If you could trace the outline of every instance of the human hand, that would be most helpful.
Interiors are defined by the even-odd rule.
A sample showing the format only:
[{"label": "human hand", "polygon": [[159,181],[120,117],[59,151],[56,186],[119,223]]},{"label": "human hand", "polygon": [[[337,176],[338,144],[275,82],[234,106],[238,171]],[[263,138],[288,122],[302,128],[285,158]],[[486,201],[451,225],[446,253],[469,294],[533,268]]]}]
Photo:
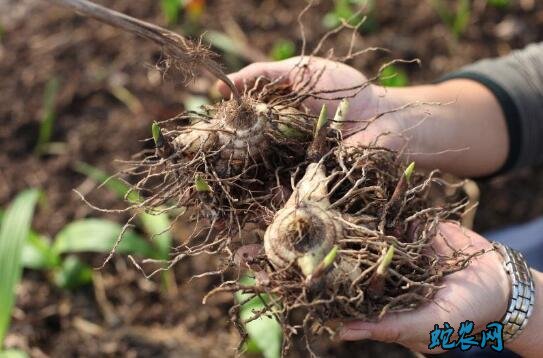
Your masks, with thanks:
[{"label": "human hand", "polygon": [[[484,86],[474,81],[466,79],[451,80],[439,84],[396,88],[386,88],[368,82],[366,76],[348,65],[316,57],[304,57],[303,61],[308,65],[309,73],[314,75],[324,68],[324,72],[316,83],[315,90],[334,91],[358,86],[359,90],[350,90],[321,94],[322,98],[308,98],[303,104],[316,116],[323,104],[327,104],[331,114],[335,113],[339,100],[330,100],[330,98],[349,97],[350,106],[345,124],[341,128],[347,145],[375,145],[403,151],[404,155],[417,162],[417,168],[439,169],[461,176],[478,176],[492,174],[502,167],[507,157],[509,148],[507,128],[502,110],[493,94]],[[254,63],[229,76],[238,88],[243,89],[245,83],[250,86],[260,75],[272,79],[282,78],[285,83],[294,85],[294,69],[302,60],[299,56],[282,61]],[[230,93],[227,86],[220,82],[218,88],[225,97]]]},{"label": "human hand", "polygon": [[[301,82],[293,68],[306,64],[309,70],[308,75],[316,78],[323,71],[315,85],[313,92],[324,91],[328,92],[319,94],[319,98],[309,98],[303,103],[313,115],[318,115],[323,105],[326,104],[330,114],[335,113],[341,98],[346,97],[349,101],[349,109],[345,118],[346,122],[340,127],[346,138],[355,132],[352,138],[345,139],[347,145],[369,144],[384,133],[399,133],[402,129],[400,125],[399,117],[390,116],[387,121],[376,121],[368,126],[363,132],[357,133],[359,129],[366,126],[371,119],[381,113],[390,110],[391,104],[378,94],[380,88],[372,83],[359,71],[345,64],[317,57],[294,57],[283,61],[254,63],[229,76],[235,85],[242,90],[244,86],[250,86],[260,76],[272,79],[282,78],[284,83],[292,85],[294,90],[297,90],[296,85]],[[378,141],[378,145],[388,147],[392,149],[400,149],[402,143],[395,136],[384,136]],[[221,81],[217,86],[223,96],[227,96],[230,92],[228,87]]]},{"label": "human hand", "polygon": [[[483,330],[488,323],[501,320],[506,311],[510,292],[510,283],[502,264],[503,260],[497,251],[490,251],[473,258],[469,266],[444,278],[444,288],[437,291],[433,301],[413,311],[387,314],[378,322],[358,321],[345,322],[339,333],[339,337],[344,340],[352,340],[371,339],[381,341],[399,343],[415,351],[425,353],[439,353],[439,348],[429,350],[430,337],[429,332],[433,331],[435,323],[442,327],[445,321],[453,327],[459,327],[460,323],[467,320],[474,321],[474,327],[473,334]],[[469,254],[478,251],[491,248],[491,243],[476,233],[452,223],[442,223],[439,227],[438,234],[432,244],[438,255],[448,255],[452,253],[451,247]]]},{"label": "human hand", "polygon": [[[373,99],[373,86],[369,84],[367,78],[359,71],[345,64],[317,57],[294,57],[282,61],[274,62],[262,62],[254,63],[229,76],[233,83],[241,90],[245,86],[250,87],[260,75],[272,80],[282,77],[282,82],[293,86],[293,90],[298,90],[297,85],[301,82],[298,73],[292,70],[297,67],[308,66],[307,76],[316,77],[320,71],[324,71],[315,85],[313,91],[333,91],[338,90],[338,92],[321,94],[327,99],[308,98],[303,104],[314,114],[318,115],[323,104],[327,105],[330,113],[334,113],[340,100],[326,100],[335,97],[349,97],[354,96],[350,101],[350,109],[347,120],[357,120],[360,116],[364,116],[371,111]],[[218,82],[218,88],[223,96],[228,96],[230,91],[227,85],[223,82]],[[359,85],[361,90],[340,90],[354,87]]]}]

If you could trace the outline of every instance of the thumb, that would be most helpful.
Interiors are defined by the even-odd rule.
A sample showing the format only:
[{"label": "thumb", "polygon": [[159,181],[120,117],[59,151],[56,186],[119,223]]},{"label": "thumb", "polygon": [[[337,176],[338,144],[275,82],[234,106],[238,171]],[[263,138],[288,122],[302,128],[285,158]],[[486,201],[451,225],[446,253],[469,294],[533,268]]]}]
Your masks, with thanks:
[{"label": "thumb", "polygon": [[401,344],[417,352],[425,352],[438,353],[441,351],[438,347],[430,351],[428,347],[430,340],[430,333],[434,327],[429,323],[428,314],[431,314],[433,304],[422,310],[427,312],[417,312],[389,313],[377,322],[355,321],[345,322],[339,333],[339,339],[351,341],[369,339],[384,342],[392,342]]},{"label": "thumb", "polygon": [[415,339],[413,329],[417,323],[416,315],[405,313],[388,313],[379,322],[355,321],[345,322],[339,333],[340,340],[358,340],[369,339],[387,342],[401,342]]}]

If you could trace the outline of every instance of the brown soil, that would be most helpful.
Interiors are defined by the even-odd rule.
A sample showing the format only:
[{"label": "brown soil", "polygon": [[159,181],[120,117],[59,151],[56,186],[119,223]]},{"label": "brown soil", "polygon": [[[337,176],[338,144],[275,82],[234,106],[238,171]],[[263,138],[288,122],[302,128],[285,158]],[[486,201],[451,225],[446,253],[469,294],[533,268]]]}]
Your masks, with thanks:
[{"label": "brown soil", "polygon": [[[213,80],[207,75],[200,76],[187,87],[172,73],[163,78],[155,68],[162,52],[152,44],[93,21],[84,19],[44,2],[28,0],[9,0],[0,4],[0,25],[5,32],[0,38],[0,145],[0,207],[4,207],[21,190],[30,186],[43,188],[47,201],[39,208],[33,227],[41,233],[52,235],[73,219],[101,215],[85,206],[70,190],[76,188],[86,194],[94,185],[73,169],[77,161],[87,162],[110,172],[119,168],[114,159],[127,159],[144,145],[137,140],[148,137],[151,120],[167,119],[183,109],[183,99],[190,94],[206,94]],[[179,290],[172,297],[160,292],[158,280],[146,280],[120,257],[96,274],[95,285],[72,293],[61,291],[49,284],[43,273],[25,272],[7,344],[27,349],[34,356],[221,356],[234,351],[239,336],[228,322],[229,296],[217,296],[203,308],[202,296],[219,282],[209,277],[187,283],[188,277],[214,266],[206,258],[188,260],[174,268]],[[485,7],[486,0],[473,1],[472,20],[466,33],[456,40],[426,1],[379,2],[373,16],[378,28],[363,34],[360,45],[386,47],[393,51],[386,55],[374,53],[356,61],[353,65],[372,74],[385,59],[420,57],[423,66],[409,65],[404,66],[413,84],[427,82],[479,58],[500,55],[531,42],[543,40],[543,3],[527,0],[516,2],[507,11]],[[238,26],[245,34],[251,58],[268,53],[277,38],[291,39],[302,44],[296,28],[296,17],[303,3],[288,1],[253,1],[209,0],[201,21],[205,28],[235,33]],[[531,169],[482,183],[482,199],[476,223],[477,230],[486,230],[526,221],[543,213],[543,169]],[[55,151],[39,158],[33,154],[40,122],[43,92],[46,84],[54,76],[61,81],[56,103],[57,116],[52,141],[61,143]],[[318,350],[325,356],[373,356],[379,354],[410,356],[409,352],[397,346],[372,343],[341,343],[321,342]],[[100,2],[131,15],[165,25],[157,1],[138,1],[118,0]],[[306,18],[309,46],[313,45],[325,30],[321,24],[322,15],[332,5],[322,1]],[[101,191],[99,196],[91,194],[90,199],[102,207],[119,207],[123,204],[112,194]],[[119,100],[119,90],[123,86],[136,98],[127,102]],[[338,53],[346,50],[348,41],[340,36],[333,44]],[[84,254],[84,260],[98,267],[104,257]],[[302,345],[292,356],[305,356]]]}]

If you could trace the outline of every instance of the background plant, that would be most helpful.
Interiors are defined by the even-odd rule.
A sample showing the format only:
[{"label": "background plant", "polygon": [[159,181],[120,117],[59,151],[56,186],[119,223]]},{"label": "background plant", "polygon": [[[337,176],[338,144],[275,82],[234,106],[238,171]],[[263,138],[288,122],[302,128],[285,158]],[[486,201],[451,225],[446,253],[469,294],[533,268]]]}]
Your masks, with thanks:
[{"label": "background plant", "polygon": [[[234,295],[237,302],[242,303],[239,313],[239,318],[244,324],[245,329],[249,337],[246,341],[245,348],[248,353],[260,353],[266,358],[278,358],[281,356],[282,330],[278,322],[274,317],[262,315],[254,320],[254,315],[265,310],[269,300],[266,294],[255,297],[253,295],[244,293],[239,291]],[[239,282],[245,285],[255,285],[255,280],[248,276],[245,276]]]},{"label": "background plant", "polygon": [[0,352],[2,351],[4,339],[10,322],[12,309],[14,304],[16,287],[20,280],[22,271],[22,262],[21,258],[24,243],[28,236],[32,220],[34,209],[39,197],[39,191],[30,189],[21,193],[15,198],[2,217],[0,228],[0,298],[1,303],[0,306]]},{"label": "background plant", "polygon": [[432,0],[431,3],[437,13],[453,34],[457,38],[464,34],[468,27],[471,17],[471,5],[469,0],[459,0],[455,1],[455,9],[453,10],[448,6],[449,2],[442,0]]},{"label": "background plant", "polygon": [[491,6],[496,8],[503,9],[508,7],[511,5],[511,1],[509,0],[487,0],[487,3]]},{"label": "background plant", "polygon": [[382,86],[391,87],[401,87],[409,85],[409,79],[406,71],[399,67],[394,65],[391,65],[384,68],[381,73],[379,77],[379,81]]},{"label": "background plant", "polygon": [[44,154],[48,149],[54,129],[54,124],[56,116],[55,107],[55,103],[60,85],[59,79],[57,77],[53,77],[46,84],[43,97],[42,114],[39,130],[38,139],[34,151],[38,156]]},{"label": "background plant", "polygon": [[323,24],[326,28],[331,29],[340,25],[343,20],[348,22],[351,25],[355,26],[361,23],[360,27],[360,31],[365,32],[374,32],[377,28],[378,24],[373,14],[377,6],[375,0],[334,0],[334,8],[323,17]]}]

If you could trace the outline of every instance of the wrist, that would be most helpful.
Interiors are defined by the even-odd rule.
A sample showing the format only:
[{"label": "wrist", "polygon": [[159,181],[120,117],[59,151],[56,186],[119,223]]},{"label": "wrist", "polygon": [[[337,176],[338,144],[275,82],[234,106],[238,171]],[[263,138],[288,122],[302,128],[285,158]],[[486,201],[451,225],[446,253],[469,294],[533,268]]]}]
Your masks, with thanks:
[{"label": "wrist", "polygon": [[491,284],[498,286],[494,297],[494,304],[490,306],[490,311],[488,317],[480,324],[484,325],[478,331],[485,329],[486,325],[491,322],[502,322],[510,302],[512,288],[511,281],[503,265],[504,259],[500,253],[495,250],[488,252],[490,262],[493,262],[488,266],[497,273],[497,278]]},{"label": "wrist", "polygon": [[531,270],[535,286],[535,301],[532,313],[522,333],[518,335],[518,337],[511,341],[505,344],[505,347],[523,356],[529,357],[532,356],[534,357],[539,355],[542,347],[541,334],[543,327],[543,313],[541,310],[541,303],[543,292],[543,280],[542,273],[535,270]]}]

